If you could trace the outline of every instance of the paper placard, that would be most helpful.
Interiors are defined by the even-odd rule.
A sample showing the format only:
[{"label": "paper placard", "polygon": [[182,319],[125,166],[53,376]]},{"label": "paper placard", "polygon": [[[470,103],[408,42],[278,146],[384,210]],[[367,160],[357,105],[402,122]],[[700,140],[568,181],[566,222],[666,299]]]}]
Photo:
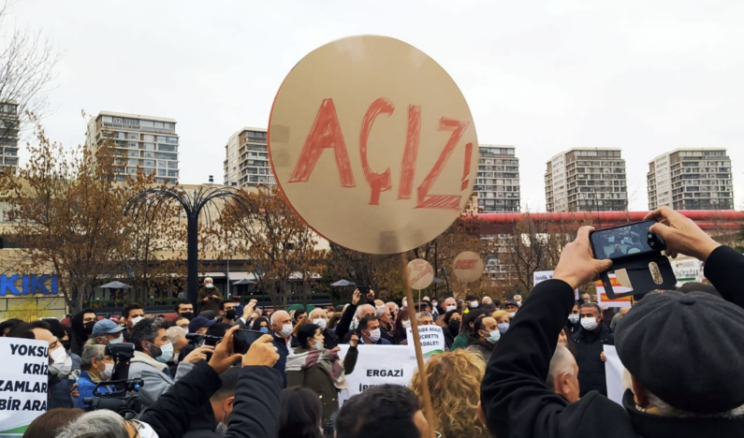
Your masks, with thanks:
[{"label": "paper placard", "polygon": [[0,337],[0,394],[0,436],[22,436],[29,424],[35,419],[46,412],[47,408],[48,377],[47,377],[49,361],[48,356],[48,342],[44,341],[15,338]]},{"label": "paper placard", "polygon": [[[390,345],[358,345],[359,352],[358,359],[353,373],[345,376],[347,381],[348,389],[342,391],[339,395],[340,404],[352,396],[360,394],[372,386],[384,384],[394,384],[408,387],[417,368],[416,359],[411,357],[408,346]],[[349,344],[340,345],[339,357],[344,358],[349,350]]]},{"label": "paper placard", "polygon": [[484,264],[479,254],[471,251],[466,251],[458,254],[453,263],[453,271],[458,280],[464,282],[473,282],[479,280],[482,276],[484,268]]},{"label": "paper placard", "polygon": [[603,345],[603,350],[606,357],[605,365],[607,390],[608,398],[622,406],[622,399],[625,389],[622,380],[622,376],[624,368],[615,348],[617,347],[610,345]]},{"label": "paper placard", "polygon": [[[422,352],[424,357],[428,357],[434,354],[438,354],[445,351],[445,341],[443,331],[441,327],[434,325],[421,325],[423,326],[418,326],[419,338],[421,342]],[[410,357],[415,357],[414,341],[412,329],[410,326],[407,330],[407,342],[409,349]]]},{"label": "paper placard", "polygon": [[463,95],[448,73],[430,57],[413,46],[392,38],[368,35],[343,38],[316,49],[294,66],[280,87],[271,110],[268,134],[268,152],[277,183],[294,211],[324,238],[347,248],[371,254],[398,254],[418,247],[440,236],[460,215],[471,195],[478,163],[478,142],[473,118]]},{"label": "paper placard", "polygon": [[[606,293],[601,280],[596,281],[597,299],[597,304],[601,307],[605,308],[620,307],[632,307],[631,295],[616,299],[610,299]],[[608,276],[611,282],[615,294],[619,294],[632,292],[632,288],[626,287],[620,284],[620,283],[614,274],[609,274]]]},{"label": "paper placard", "polygon": [[433,268],[429,262],[423,259],[414,259],[408,263],[407,267],[408,275],[408,282],[410,287],[415,290],[421,290],[426,288],[432,284],[434,277],[434,273]]}]

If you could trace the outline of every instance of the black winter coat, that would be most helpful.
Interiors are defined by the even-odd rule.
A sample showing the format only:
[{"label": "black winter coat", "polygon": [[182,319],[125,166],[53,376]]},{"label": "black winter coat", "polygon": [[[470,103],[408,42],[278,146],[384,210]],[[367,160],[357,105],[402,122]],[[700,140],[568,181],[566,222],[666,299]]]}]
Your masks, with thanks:
[{"label": "black winter coat", "polygon": [[[718,438],[744,437],[744,419],[690,418],[660,417],[636,411],[630,391],[625,394],[624,408],[596,392],[592,391],[570,406],[564,398],[555,394],[545,386],[550,362],[557,343],[557,338],[574,304],[573,289],[562,280],[549,280],[538,285],[512,321],[509,329],[499,342],[487,367],[481,389],[481,402],[491,433],[498,437],[589,438],[600,436],[604,438],[697,438],[711,436]],[[744,308],[744,290],[742,279],[744,268],[744,256],[727,247],[719,247],[708,258],[704,273],[725,299]]]},{"label": "black winter coat", "polygon": [[606,396],[607,394],[605,364],[600,357],[603,350],[603,345],[614,345],[614,336],[611,331],[604,323],[600,323],[600,326],[594,331],[587,331],[582,327],[571,337],[574,344],[574,353],[579,369],[580,394],[582,397],[592,390],[595,390]]},{"label": "black winter coat", "polygon": [[[209,406],[209,399],[221,386],[220,376],[205,362],[201,361],[194,366],[193,370],[179,380],[150,407],[142,415],[140,420],[151,425],[160,438],[181,438],[185,436],[193,438],[218,436],[213,432],[216,425],[211,407],[208,411],[212,414],[213,427],[203,425],[206,420],[205,405]],[[228,437],[272,438],[276,436],[281,405],[281,379],[278,373],[269,367],[253,366],[242,368],[239,379],[234,406],[229,422]],[[192,429],[191,421],[196,421]]]},{"label": "black winter coat", "polygon": [[[236,392],[235,404],[232,412],[229,417],[227,433],[223,436],[230,438],[275,438],[278,428],[278,419],[281,408],[281,376],[277,371],[267,367],[245,367],[241,371]],[[214,431],[218,425],[210,403],[206,403],[192,420],[183,438],[216,438],[221,437]]]},{"label": "black winter coat", "polygon": [[[285,340],[275,334],[272,334],[274,346],[277,348],[277,352],[280,357],[276,364],[275,364],[273,368],[278,371],[279,371],[282,379],[282,388],[286,388],[286,361],[289,354],[289,349]],[[291,345],[294,345],[296,339],[292,338]]]}]

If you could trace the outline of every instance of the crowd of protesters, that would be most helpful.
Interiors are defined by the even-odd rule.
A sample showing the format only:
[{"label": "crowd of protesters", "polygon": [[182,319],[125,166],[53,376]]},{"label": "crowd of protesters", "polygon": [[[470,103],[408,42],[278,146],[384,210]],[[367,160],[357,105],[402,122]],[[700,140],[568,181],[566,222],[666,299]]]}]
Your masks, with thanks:
[{"label": "crowd of protesters", "polygon": [[[705,275],[711,284],[687,284],[681,290],[648,294],[629,308],[610,314],[585,294],[576,301],[574,292],[612,266],[609,260],[594,260],[589,243],[589,227],[580,228],[577,239],[565,248],[552,280],[539,284],[524,302],[519,295],[504,303],[487,297],[428,299],[413,303],[382,302],[373,291],[354,291],[351,302],[337,308],[263,312],[254,299],[241,308],[215,291],[211,278],[206,280],[197,303],[179,302],[172,316],[149,315],[141,305],[127,305],[118,317],[101,318],[92,310],[82,310],[63,323],[52,318],[32,322],[6,321],[0,324],[1,335],[49,342],[48,412],[33,422],[24,436],[73,438],[88,437],[340,437],[594,437],[725,437],[744,436],[744,386],[740,387],[744,350],[739,332],[744,328],[744,293],[738,281],[744,255],[716,243],[687,218],[665,207],[648,215],[659,222],[651,230],[665,239],[669,255],[685,254],[705,261]],[[416,372],[408,386],[375,385],[340,406],[339,395],[356,366],[361,346],[407,345],[413,313],[418,325],[438,325],[444,334],[447,352],[429,357],[424,369]],[[88,403],[95,391],[108,394],[115,364],[106,347],[125,343],[135,347],[127,378],[144,381],[138,392],[141,408],[134,419],[104,409],[92,410]],[[607,398],[604,345],[614,345],[625,369],[626,391],[622,406]],[[233,334],[240,328],[264,333],[244,355],[235,352]],[[428,421],[421,410],[425,404],[422,374],[426,374],[434,416]],[[221,338],[215,347],[192,342],[194,335]],[[349,346],[342,361],[338,353],[345,344]]]}]

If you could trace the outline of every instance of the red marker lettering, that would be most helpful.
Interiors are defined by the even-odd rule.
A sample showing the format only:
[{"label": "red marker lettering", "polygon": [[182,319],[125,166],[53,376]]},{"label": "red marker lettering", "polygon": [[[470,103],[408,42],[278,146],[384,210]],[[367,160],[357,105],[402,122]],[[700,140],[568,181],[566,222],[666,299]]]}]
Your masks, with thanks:
[{"label": "red marker lettering", "polygon": [[448,130],[453,131],[442,152],[429,173],[422,183],[417,189],[417,204],[416,208],[427,208],[460,210],[461,195],[429,195],[430,190],[441,173],[446,162],[464,133],[469,123],[443,117],[440,121],[439,131]]},{"label": "red marker lettering", "polygon": [[304,145],[297,163],[289,179],[289,183],[302,182],[307,182],[318,160],[325,149],[330,148],[334,150],[335,159],[343,187],[355,187],[355,183],[348,154],[333,100],[329,98],[323,100],[319,109],[312,127]]},{"label": "red marker lettering", "polygon": [[455,267],[457,269],[465,270],[474,269],[476,265],[477,261],[478,260],[472,259],[474,260],[458,260]]},{"label": "red marker lettering", "polygon": [[394,106],[387,98],[378,98],[369,107],[363,119],[359,142],[361,161],[365,177],[371,188],[371,194],[370,205],[379,205],[380,193],[391,189],[391,185],[390,168],[386,169],[383,173],[376,173],[371,170],[368,159],[367,152],[367,144],[370,132],[376,119],[379,114],[383,114],[392,115],[394,111]]},{"label": "red marker lettering", "polygon": [[413,182],[416,162],[420,140],[421,118],[421,107],[418,105],[409,105],[408,112],[408,122],[406,143],[403,156],[402,165],[402,170],[398,195],[398,199],[410,199],[413,186]]},{"label": "red marker lettering", "polygon": [[461,190],[465,190],[467,187],[469,182],[467,176],[469,175],[472,155],[473,145],[472,143],[466,143],[464,168],[461,185]]}]

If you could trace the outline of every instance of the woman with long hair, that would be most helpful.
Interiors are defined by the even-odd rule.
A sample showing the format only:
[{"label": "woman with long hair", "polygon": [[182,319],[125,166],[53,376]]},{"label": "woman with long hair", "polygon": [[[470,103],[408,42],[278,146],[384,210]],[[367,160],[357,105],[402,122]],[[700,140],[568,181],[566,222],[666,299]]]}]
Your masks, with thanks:
[{"label": "woman with long hair", "polygon": [[398,345],[407,345],[407,329],[410,328],[411,324],[408,308],[401,309],[396,317],[394,328],[393,344]]},{"label": "woman with long hair", "polygon": [[[478,405],[480,401],[480,390],[481,382],[484,376],[486,364],[476,353],[461,349],[432,356],[425,364],[425,370],[428,380],[428,385],[431,396],[435,424],[429,426],[440,433],[445,438],[486,438],[490,437],[487,427],[478,418]],[[420,406],[424,406],[422,379],[418,370],[413,375],[410,388],[418,396]]]},{"label": "woman with long hair", "polygon": [[319,398],[318,394],[309,389],[300,387],[291,387],[283,390],[282,395],[282,403],[279,418],[279,429],[277,434],[277,438],[323,438],[322,430],[323,422],[323,406]]},{"label": "woman with long hair", "polygon": [[451,310],[444,315],[443,319],[445,342],[447,349],[451,349],[455,339],[460,332],[460,328],[462,323],[462,316],[459,310]]},{"label": "woman with long hair", "polygon": [[308,388],[316,392],[319,396],[323,406],[323,417],[324,423],[329,422],[333,413],[339,410],[338,393],[347,387],[345,375],[353,372],[357,361],[358,353],[357,345],[359,340],[356,334],[352,336],[345,359],[342,363],[338,356],[339,347],[329,350],[324,349],[324,338],[320,326],[310,323],[305,323],[298,328],[296,338],[299,346],[288,356],[286,364],[287,387],[295,386]]},{"label": "woman with long hair", "polygon": [[476,309],[470,311],[464,315],[460,330],[460,334],[456,336],[451,348],[453,350],[464,348],[467,348],[468,344],[468,339],[475,329],[475,321],[478,319],[483,317],[486,313],[483,309]]},{"label": "woman with long hair", "polygon": [[268,318],[264,317],[260,317],[255,320],[252,327],[252,330],[257,331],[268,334],[270,331],[270,323]]}]

